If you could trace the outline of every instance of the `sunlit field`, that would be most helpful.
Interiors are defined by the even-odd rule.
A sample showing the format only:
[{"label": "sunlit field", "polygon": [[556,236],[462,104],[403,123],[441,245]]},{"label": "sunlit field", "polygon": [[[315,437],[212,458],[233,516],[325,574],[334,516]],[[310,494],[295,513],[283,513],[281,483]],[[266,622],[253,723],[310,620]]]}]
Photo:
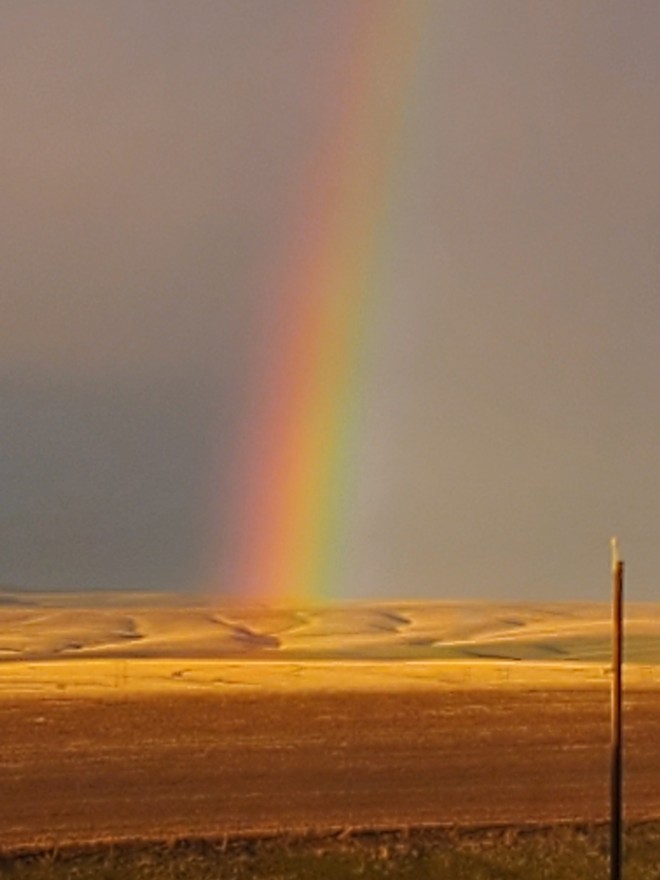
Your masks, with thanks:
[{"label": "sunlit field", "polygon": [[[309,607],[216,607],[175,597],[128,594],[21,594],[5,591],[0,612],[0,708],[3,714],[0,749],[5,797],[0,805],[0,840],[4,875],[15,877],[216,877],[220,878],[461,877],[605,877],[609,716],[609,609],[595,604],[365,603]],[[626,622],[626,816],[629,821],[630,876],[647,876],[657,852],[658,829],[644,824],[660,816],[660,777],[655,756],[660,678],[660,615],[656,606],[631,606]]]},{"label": "sunlit field", "polygon": [[[593,604],[515,604],[402,602],[345,604],[313,607],[215,607],[180,598],[139,594],[16,594],[0,593],[0,659],[10,662],[0,663],[0,695],[124,694],[128,692],[206,690],[387,689],[535,685],[564,687],[607,686],[609,672],[611,625],[608,606]],[[629,685],[652,687],[660,682],[660,605],[632,605],[626,610],[626,674]]]}]

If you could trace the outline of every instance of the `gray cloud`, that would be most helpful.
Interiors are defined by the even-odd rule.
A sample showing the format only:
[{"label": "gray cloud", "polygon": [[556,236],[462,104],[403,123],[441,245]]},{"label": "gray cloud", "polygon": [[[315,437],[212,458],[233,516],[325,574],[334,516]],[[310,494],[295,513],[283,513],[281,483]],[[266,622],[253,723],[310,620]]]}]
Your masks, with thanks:
[{"label": "gray cloud", "polygon": [[[622,4],[517,1],[492,4],[433,2],[410,98],[393,194],[390,236],[381,258],[379,296],[351,545],[353,594],[595,596],[607,582],[607,535],[616,529],[631,549],[637,594],[652,598],[660,559],[652,531],[659,512],[658,300],[660,229],[659,6],[638,0]],[[268,285],[297,209],[301,176],[333,114],[350,50],[355,4],[346,0],[119,2],[21,0],[2,3],[0,37],[2,320],[0,324],[0,398],[2,402],[0,579],[39,586],[175,586],[194,580],[212,467],[222,495],[250,381],[256,327],[273,291]]]}]

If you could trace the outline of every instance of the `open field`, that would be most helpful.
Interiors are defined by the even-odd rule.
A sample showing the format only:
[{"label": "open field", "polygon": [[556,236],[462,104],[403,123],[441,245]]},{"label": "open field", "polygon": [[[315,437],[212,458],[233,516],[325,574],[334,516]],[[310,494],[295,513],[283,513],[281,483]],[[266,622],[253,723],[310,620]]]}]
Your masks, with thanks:
[{"label": "open field", "polygon": [[[57,596],[2,593],[0,612],[0,768],[4,792],[0,804],[0,847],[5,853],[72,844],[171,841],[182,839],[233,840],[232,836],[390,829],[599,822],[606,818],[609,696],[607,608],[596,606],[488,606],[466,603],[353,605],[312,609],[214,609],[141,596]],[[660,727],[660,615],[653,605],[632,609],[627,622],[626,723],[626,816],[632,820],[660,819],[660,764],[657,760],[657,731]]]},{"label": "open field", "polygon": [[[74,841],[175,838],[239,833],[405,827],[444,824],[462,826],[604,820],[607,812],[608,700],[606,690],[463,690],[336,692],[159,694],[118,699],[4,699],[1,704],[0,751],[3,797],[0,801],[0,847],[47,846]],[[660,818],[660,763],[657,759],[660,702],[656,691],[629,692],[626,703],[627,759],[626,813],[629,819]]]},{"label": "open field", "polygon": [[[251,607],[213,606],[190,597],[137,594],[46,594],[0,590],[0,660],[32,662],[67,659],[235,660],[258,659],[265,661],[463,661],[471,663],[483,660],[608,664],[610,647],[610,612],[608,606],[585,603],[512,604],[473,602],[367,602],[311,607]],[[660,605],[629,605],[626,610],[626,658],[636,666],[660,665]]]},{"label": "open field", "polygon": [[[250,692],[317,690],[442,690],[459,687],[557,687],[561,688],[606,687],[609,675],[609,608],[592,604],[529,605],[469,603],[357,603],[313,608],[213,607],[184,598],[138,594],[48,594],[0,592],[0,696],[121,696],[137,693],[243,690]],[[660,688],[660,606],[638,605],[626,610],[626,683],[631,687]]]}]

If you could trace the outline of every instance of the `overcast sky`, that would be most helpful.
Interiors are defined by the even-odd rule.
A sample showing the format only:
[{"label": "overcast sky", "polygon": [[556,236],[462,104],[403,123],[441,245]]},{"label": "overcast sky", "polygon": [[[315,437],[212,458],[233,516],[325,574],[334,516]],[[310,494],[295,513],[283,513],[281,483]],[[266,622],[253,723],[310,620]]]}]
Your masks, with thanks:
[{"label": "overcast sky", "polygon": [[[643,600],[660,598],[660,296],[660,5],[654,0],[500,0],[404,0],[430,7],[407,110],[365,428],[369,492],[353,536],[356,565],[351,595],[403,597],[606,598],[608,585],[607,537],[618,531],[628,564],[630,594]],[[333,113],[350,55],[356,0],[0,0],[0,263],[2,267],[0,341],[0,582],[40,588],[189,588],[197,580],[210,498],[221,493],[250,368],[254,319],[273,295],[265,280],[281,252],[286,223],[293,216],[301,172]]]}]

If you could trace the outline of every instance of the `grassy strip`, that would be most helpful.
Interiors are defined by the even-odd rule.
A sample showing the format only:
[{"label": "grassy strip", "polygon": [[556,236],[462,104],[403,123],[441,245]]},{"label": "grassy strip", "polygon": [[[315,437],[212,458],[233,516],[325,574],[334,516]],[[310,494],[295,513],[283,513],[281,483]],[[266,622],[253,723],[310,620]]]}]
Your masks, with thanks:
[{"label": "grassy strip", "polygon": [[[236,840],[223,844],[183,841],[172,844],[137,844],[5,858],[0,863],[0,877],[18,880],[164,880],[344,880],[357,877],[363,880],[511,880],[607,880],[607,828],[564,826],[540,829],[509,829],[470,831],[419,831],[361,834],[333,838],[283,837],[267,840]],[[660,876],[660,822],[632,826],[626,830],[625,880],[641,880]]]}]

